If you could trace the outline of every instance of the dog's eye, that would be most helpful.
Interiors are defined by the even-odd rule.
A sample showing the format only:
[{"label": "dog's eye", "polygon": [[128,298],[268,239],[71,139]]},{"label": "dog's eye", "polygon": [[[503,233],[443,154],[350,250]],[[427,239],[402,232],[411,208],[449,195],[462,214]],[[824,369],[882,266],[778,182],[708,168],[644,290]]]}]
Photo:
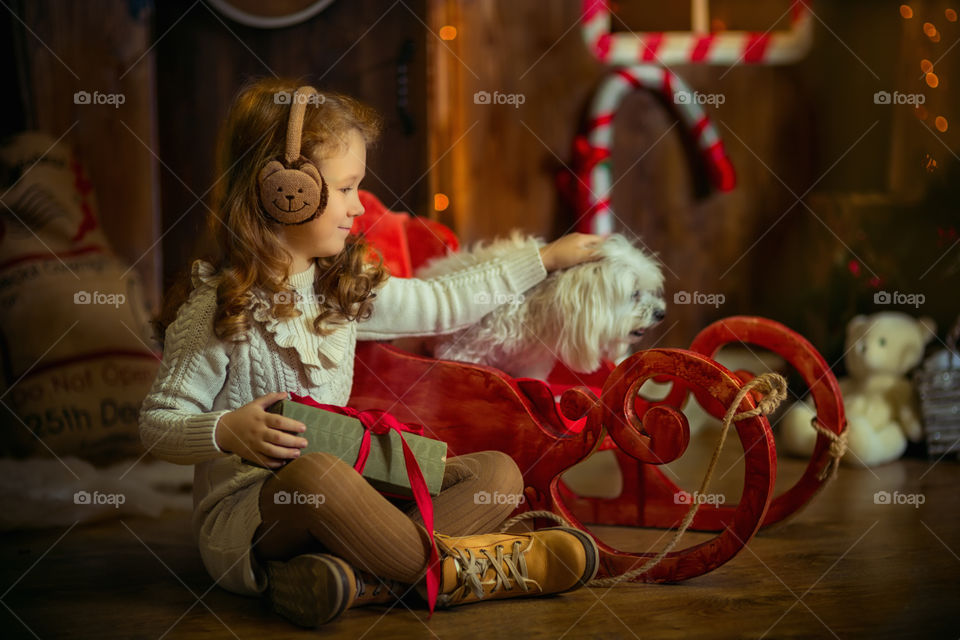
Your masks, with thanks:
[{"label": "dog's eye", "polygon": [[637,291],[634,291],[632,296],[633,300],[638,301],[640,300],[641,296],[641,291],[639,290],[635,290]]}]

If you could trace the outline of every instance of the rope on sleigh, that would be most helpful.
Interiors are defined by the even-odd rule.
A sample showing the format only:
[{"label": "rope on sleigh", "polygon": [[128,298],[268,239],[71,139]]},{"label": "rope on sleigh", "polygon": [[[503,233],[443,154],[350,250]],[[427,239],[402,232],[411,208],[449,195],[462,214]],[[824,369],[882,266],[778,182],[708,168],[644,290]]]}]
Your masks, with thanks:
[{"label": "rope on sleigh", "polygon": [[823,435],[828,438],[831,442],[828,452],[830,460],[818,474],[818,479],[822,481],[827,480],[832,480],[836,475],[838,471],[840,462],[847,449],[848,431],[845,430],[839,434],[821,425],[816,414],[811,420],[811,425],[818,433]]},{"label": "rope on sleigh", "polygon": [[[705,494],[713,474],[730,427],[735,422],[761,415],[770,415],[787,396],[787,383],[783,376],[773,373],[763,373],[745,384],[740,390],[729,407],[722,421],[722,427],[718,442],[699,489],[697,495]],[[700,505],[699,501],[694,500],[673,537],[665,547],[641,566],[615,577],[596,579],[589,582],[587,586],[600,587],[612,587],[640,576],[652,569],[675,547],[692,522]],[[539,518],[552,519],[567,526],[572,526],[566,519],[550,511],[539,510],[522,513],[508,520],[501,525],[500,532],[505,531],[518,522],[526,519]],[[754,388],[764,396],[754,409],[739,413],[735,413],[745,396]]]}]

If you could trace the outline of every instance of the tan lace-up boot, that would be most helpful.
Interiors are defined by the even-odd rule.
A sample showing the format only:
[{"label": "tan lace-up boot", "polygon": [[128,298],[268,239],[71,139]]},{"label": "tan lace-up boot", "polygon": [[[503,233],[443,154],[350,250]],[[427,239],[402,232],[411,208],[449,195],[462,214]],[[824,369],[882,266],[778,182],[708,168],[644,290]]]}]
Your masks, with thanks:
[{"label": "tan lace-up boot", "polygon": [[401,584],[391,581],[382,581],[368,574],[356,571],[343,559],[327,554],[303,554],[285,562],[271,562],[267,563],[268,583],[266,595],[275,612],[303,627],[314,628],[333,620],[349,608],[391,602],[399,598],[405,591]]},{"label": "tan lace-up boot", "polygon": [[566,527],[556,527],[523,534],[490,534],[461,537],[451,537],[437,534],[436,539],[441,558],[441,577],[438,600],[440,606],[450,606],[494,599],[551,594],[571,591],[584,585],[596,575],[599,562],[598,548],[592,537],[580,530]]},{"label": "tan lace-up boot", "polygon": [[340,558],[325,554],[303,554],[284,562],[275,561],[267,563],[268,582],[266,595],[274,611],[301,627],[314,628],[333,620],[346,610],[356,594],[356,580],[350,565]]}]

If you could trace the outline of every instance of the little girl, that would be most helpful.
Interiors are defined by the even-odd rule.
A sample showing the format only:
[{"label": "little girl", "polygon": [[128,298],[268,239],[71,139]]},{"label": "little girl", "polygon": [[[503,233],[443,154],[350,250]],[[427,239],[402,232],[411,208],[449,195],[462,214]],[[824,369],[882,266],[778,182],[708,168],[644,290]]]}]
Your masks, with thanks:
[{"label": "little girl", "polygon": [[[351,99],[278,80],[262,80],[245,87],[235,98],[219,141],[220,180],[207,228],[217,247],[212,258],[192,263],[191,290],[169,295],[159,324],[164,364],[141,408],[140,427],[143,443],[153,455],[172,462],[195,465],[193,529],[205,567],[219,586],[236,593],[267,596],[275,610],[302,626],[315,626],[332,619],[348,607],[400,596],[423,582],[431,550],[419,513],[412,504],[384,498],[348,464],[324,452],[302,455],[304,424],[265,410],[292,391],[327,404],[346,405],[351,391],[356,339],[385,339],[450,332],[479,320],[502,295],[519,294],[542,280],[549,271],[592,259],[598,237],[574,233],[541,248],[532,242],[509,256],[433,280],[390,279],[381,264],[371,261],[367,244],[350,234],[354,219],[364,213],[357,191],[365,172],[366,148],[378,134],[379,122],[372,110]],[[440,552],[439,603],[447,605],[513,596],[563,592],[581,586],[597,572],[597,548],[591,537],[573,528],[556,528],[523,534],[490,534],[514,509],[509,503],[477,504],[476,493],[517,495],[524,489],[521,473],[509,455],[490,451],[450,458],[447,463],[440,494],[433,499],[436,538]],[[316,497],[308,500],[276,499],[280,491]]]}]

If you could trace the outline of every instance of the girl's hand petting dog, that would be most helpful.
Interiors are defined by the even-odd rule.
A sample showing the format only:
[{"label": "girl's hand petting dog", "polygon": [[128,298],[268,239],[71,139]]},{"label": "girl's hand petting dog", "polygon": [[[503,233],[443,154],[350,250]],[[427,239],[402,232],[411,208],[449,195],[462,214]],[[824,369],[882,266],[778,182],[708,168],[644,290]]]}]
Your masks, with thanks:
[{"label": "girl's hand petting dog", "polygon": [[289,399],[286,392],[276,392],[261,396],[238,409],[223,415],[216,426],[215,435],[216,444],[223,451],[236,454],[248,461],[258,465],[270,468],[278,468],[300,455],[300,449],[307,446],[307,439],[296,436],[307,429],[304,424],[290,418],[267,412],[266,409],[279,400]]},{"label": "girl's hand petting dog", "polygon": [[570,267],[588,261],[598,260],[600,256],[596,251],[604,239],[598,235],[579,233],[572,233],[562,237],[540,249],[541,258],[547,272]]}]

